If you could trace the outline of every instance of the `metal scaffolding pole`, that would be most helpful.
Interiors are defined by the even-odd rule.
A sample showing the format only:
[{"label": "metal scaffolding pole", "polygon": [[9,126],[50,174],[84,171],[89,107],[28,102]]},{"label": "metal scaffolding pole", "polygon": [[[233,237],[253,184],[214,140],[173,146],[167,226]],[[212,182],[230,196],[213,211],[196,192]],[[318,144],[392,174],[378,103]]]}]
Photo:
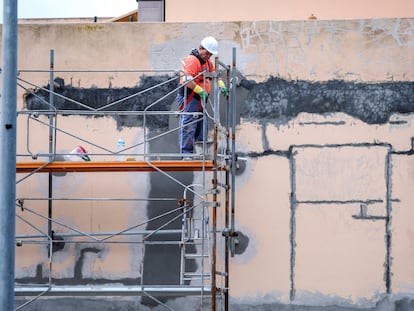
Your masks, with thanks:
[{"label": "metal scaffolding pole", "polygon": [[[217,170],[213,170],[213,188],[212,186],[213,194],[213,204],[214,202],[212,213],[212,260],[212,266],[211,270],[212,278],[211,284],[212,290],[212,311],[216,311],[217,284],[216,276],[217,270],[217,262],[216,264],[217,256],[217,198],[217,189],[218,181]],[[218,124],[220,120],[219,117],[219,101],[218,78],[218,59],[216,56],[215,63],[216,74],[214,77],[214,93],[213,97],[214,101],[214,129],[213,127],[214,142],[213,163],[217,166],[217,146]]]},{"label": "metal scaffolding pole", "polygon": [[1,140],[0,163],[0,247],[1,252],[0,265],[0,305],[3,311],[11,311],[14,307],[14,268],[15,250],[14,246],[15,232],[15,208],[16,186],[16,109],[17,62],[17,1],[13,0],[4,0],[3,5],[2,53],[2,90],[1,123],[0,140]]},{"label": "metal scaffolding pole", "polygon": [[[48,175],[48,197],[50,198],[48,201],[48,236],[53,240],[52,218],[53,214],[53,174],[49,172]],[[50,52],[50,68],[49,91],[50,89],[49,98],[49,104],[50,106],[49,108],[52,112],[54,109],[54,71],[53,73],[54,67],[54,51],[53,48]],[[51,163],[55,158],[54,153],[56,152],[55,147],[55,135],[56,129],[54,129],[54,115],[50,113],[49,118],[49,153],[52,155],[48,158]],[[49,246],[52,247],[52,242]],[[53,253],[49,252],[49,255]]]}]

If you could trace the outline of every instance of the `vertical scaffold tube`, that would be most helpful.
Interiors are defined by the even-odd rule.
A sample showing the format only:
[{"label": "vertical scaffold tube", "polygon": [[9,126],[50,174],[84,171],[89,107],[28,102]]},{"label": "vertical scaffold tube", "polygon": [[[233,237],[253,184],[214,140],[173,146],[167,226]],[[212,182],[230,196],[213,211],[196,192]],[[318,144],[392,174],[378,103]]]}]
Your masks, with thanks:
[{"label": "vertical scaffold tube", "polygon": [[[231,138],[232,142],[231,153],[232,157],[231,162],[232,163],[231,168],[231,232],[234,237],[235,233],[235,187],[236,165],[236,124],[237,120],[236,111],[236,48],[233,48],[232,78],[231,97],[231,107],[232,123]],[[232,238],[231,249],[232,258],[235,254],[234,245],[234,238]]]},{"label": "vertical scaffold tube", "polygon": [[386,253],[385,272],[385,276],[384,276],[387,294],[392,294],[392,274],[391,270],[392,258],[391,254],[392,240],[392,226],[391,228],[392,221],[391,217],[392,217],[392,165],[392,161],[391,154],[393,148],[389,147],[386,157],[386,169],[385,173],[386,185],[386,212],[385,229],[386,233],[385,237],[386,241]]},{"label": "vertical scaffold tube", "polygon": [[3,0],[3,7],[2,48],[2,83],[1,125],[0,138],[1,142],[0,161],[0,246],[1,253],[0,266],[0,302],[1,310],[10,311],[14,309],[14,274],[15,270],[14,266],[15,256],[15,226],[16,174],[16,113],[17,109],[16,104],[17,92],[16,88],[17,82],[17,1],[13,0]]},{"label": "vertical scaffold tube", "polygon": [[[225,172],[225,183],[226,187],[225,204],[225,229],[227,233],[225,236],[225,281],[224,304],[224,310],[227,311],[229,310],[229,265],[230,237],[228,233],[230,222],[230,175],[231,171],[227,170]],[[230,154],[231,156],[230,141],[230,130],[231,118],[230,120],[231,112],[231,108],[229,104],[229,98],[227,95],[226,110],[226,166],[231,167],[231,161]],[[228,66],[226,73],[226,78],[230,90],[231,81],[230,76],[230,66]]]},{"label": "vertical scaffold tube", "polygon": [[213,233],[212,250],[212,307],[212,311],[216,311],[216,296],[217,292],[216,271],[216,258],[217,256],[216,251],[217,247],[216,243],[217,239],[217,145],[218,133],[219,111],[219,106],[218,75],[218,59],[216,56],[215,61],[216,73],[214,77],[214,92],[213,96],[214,106],[214,130],[213,134],[214,136],[214,144],[213,161],[214,165],[213,174],[213,207],[212,216],[213,220],[212,229]]},{"label": "vertical scaffold tube", "polygon": [[[50,244],[50,248],[52,247],[53,243],[52,223],[53,211],[53,199],[52,201],[53,193],[53,174],[49,172],[48,177],[48,198],[49,196],[48,205],[48,235],[52,240]],[[54,103],[54,52],[53,48],[50,52],[50,65],[49,92],[50,90],[49,97],[49,102],[50,108],[49,110],[53,111]],[[54,120],[54,116],[51,112],[49,115],[49,161],[53,162],[54,158],[54,137],[53,132],[54,134],[53,126]],[[49,254],[51,254],[51,250],[49,250]]]}]

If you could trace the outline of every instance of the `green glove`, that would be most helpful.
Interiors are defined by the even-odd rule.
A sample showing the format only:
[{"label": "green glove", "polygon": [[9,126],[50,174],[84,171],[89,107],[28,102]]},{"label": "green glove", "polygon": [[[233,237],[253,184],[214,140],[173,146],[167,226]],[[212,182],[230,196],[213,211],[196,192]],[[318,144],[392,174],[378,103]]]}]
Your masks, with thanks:
[{"label": "green glove", "polygon": [[193,91],[199,95],[202,100],[203,98],[203,101],[207,101],[209,95],[204,89],[197,85],[196,85],[193,90]]},{"label": "green glove", "polygon": [[219,88],[221,92],[224,96],[228,96],[228,92],[229,93],[227,88],[222,80],[219,80],[218,83]]},{"label": "green glove", "polygon": [[204,91],[202,91],[198,94],[203,101],[206,102],[208,98],[209,94],[203,90]]}]

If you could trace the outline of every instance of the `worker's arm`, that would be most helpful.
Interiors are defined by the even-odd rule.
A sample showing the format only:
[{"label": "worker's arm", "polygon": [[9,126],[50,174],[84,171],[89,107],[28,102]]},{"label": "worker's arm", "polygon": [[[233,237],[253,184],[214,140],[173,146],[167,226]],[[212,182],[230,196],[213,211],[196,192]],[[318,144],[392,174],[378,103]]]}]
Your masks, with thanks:
[{"label": "worker's arm", "polygon": [[198,85],[195,85],[195,87],[193,89],[194,92],[200,96],[200,98],[201,98],[205,101],[206,101],[209,95],[208,94],[203,88]]},{"label": "worker's arm", "polygon": [[197,85],[194,80],[189,81],[186,85],[187,87],[193,90],[194,90],[194,89]]}]

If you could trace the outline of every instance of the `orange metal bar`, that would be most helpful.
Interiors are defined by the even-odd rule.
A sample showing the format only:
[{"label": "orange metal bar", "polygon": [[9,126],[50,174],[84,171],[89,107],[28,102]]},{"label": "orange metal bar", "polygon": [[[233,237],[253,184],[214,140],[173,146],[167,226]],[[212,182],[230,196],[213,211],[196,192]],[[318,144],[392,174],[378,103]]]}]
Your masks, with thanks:
[{"label": "orange metal bar", "polygon": [[212,171],[214,168],[213,161],[151,161],[151,165],[144,161],[111,161],[98,162],[94,161],[88,162],[53,162],[46,165],[47,162],[21,162],[16,163],[16,173],[29,173],[38,170],[37,172],[114,172],[137,171],[156,171],[153,166],[154,166],[163,171],[203,171],[201,170]]}]

